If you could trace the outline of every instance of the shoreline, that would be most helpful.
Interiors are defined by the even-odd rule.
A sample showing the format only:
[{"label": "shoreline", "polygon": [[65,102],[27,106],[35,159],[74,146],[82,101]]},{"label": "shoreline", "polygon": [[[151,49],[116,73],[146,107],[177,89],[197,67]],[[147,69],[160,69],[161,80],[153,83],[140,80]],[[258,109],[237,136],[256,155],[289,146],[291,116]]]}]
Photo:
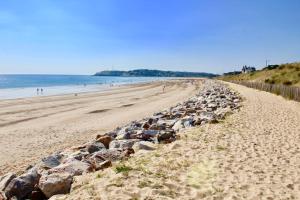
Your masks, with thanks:
[{"label": "shoreline", "polygon": [[[129,82],[119,82],[91,84],[75,84],[65,85],[49,86],[41,87],[43,86],[31,87],[27,87],[5,88],[0,88],[0,101],[5,100],[9,100],[41,97],[58,96],[74,94],[77,94],[93,92],[101,92],[119,87],[126,86],[151,83],[172,80],[176,80],[176,78],[170,78],[166,77],[165,79],[149,80],[144,80]],[[37,88],[43,88],[44,91],[42,93],[41,91],[37,92]]]},{"label": "shoreline", "polygon": [[[97,134],[106,132],[120,126],[124,125],[130,121],[149,116],[158,111],[181,102],[196,93],[201,84],[201,79],[197,79],[197,84],[191,85],[188,79],[162,81],[140,84],[132,84],[116,88],[106,91],[81,93],[77,96],[71,95],[51,96],[9,100],[0,100],[0,135],[2,139],[0,141],[0,168],[1,174],[10,171],[16,171],[23,170],[31,163],[38,160],[47,155],[54,152],[86,141],[93,138]],[[166,92],[162,93],[163,85],[166,85]]]}]

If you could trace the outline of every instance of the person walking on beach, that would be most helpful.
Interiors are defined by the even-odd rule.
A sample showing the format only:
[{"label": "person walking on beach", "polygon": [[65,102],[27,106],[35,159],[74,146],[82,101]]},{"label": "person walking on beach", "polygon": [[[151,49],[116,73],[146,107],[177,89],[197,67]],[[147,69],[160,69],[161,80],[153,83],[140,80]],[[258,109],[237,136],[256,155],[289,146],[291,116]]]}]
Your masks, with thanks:
[{"label": "person walking on beach", "polygon": [[41,95],[43,95],[43,88],[41,88]]},{"label": "person walking on beach", "polygon": [[37,95],[39,95],[39,88],[37,88]]},{"label": "person walking on beach", "polygon": [[165,91],[166,86],[164,84],[163,86],[163,94]]}]

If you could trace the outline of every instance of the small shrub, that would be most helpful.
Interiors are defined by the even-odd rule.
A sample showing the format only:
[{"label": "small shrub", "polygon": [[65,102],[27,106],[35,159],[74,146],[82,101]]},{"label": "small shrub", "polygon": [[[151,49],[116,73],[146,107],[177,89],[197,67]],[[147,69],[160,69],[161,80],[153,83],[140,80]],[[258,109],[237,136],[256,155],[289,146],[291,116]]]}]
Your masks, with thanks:
[{"label": "small shrub", "polygon": [[288,81],[284,81],[283,84],[285,85],[289,85],[287,86],[292,85],[292,81],[286,80]]},{"label": "small shrub", "polygon": [[102,177],[102,175],[100,173],[96,175],[97,180],[98,179]]},{"label": "small shrub", "polygon": [[225,147],[218,145],[217,144],[216,148],[218,151],[222,151],[226,150],[226,147]]},{"label": "small shrub", "polygon": [[119,165],[115,167],[115,172],[118,173],[126,173],[132,170],[132,168],[123,164],[121,165]]},{"label": "small shrub", "polygon": [[275,80],[271,79],[265,79],[265,83],[271,84],[275,84]]}]

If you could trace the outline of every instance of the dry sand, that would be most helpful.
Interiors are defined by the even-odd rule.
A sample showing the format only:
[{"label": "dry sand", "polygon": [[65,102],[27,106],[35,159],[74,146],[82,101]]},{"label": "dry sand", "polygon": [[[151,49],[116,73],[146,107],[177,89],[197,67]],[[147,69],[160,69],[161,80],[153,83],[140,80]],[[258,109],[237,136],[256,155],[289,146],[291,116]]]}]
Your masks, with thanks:
[{"label": "dry sand", "polygon": [[[54,196],[52,199],[162,199],[262,199],[270,200],[275,199],[300,199],[300,103],[286,100],[278,96],[237,85],[230,84],[232,88],[238,91],[245,99],[243,106],[240,111],[228,117],[225,121],[218,124],[209,124],[199,128],[190,129],[180,134],[181,139],[167,145],[159,145],[157,150],[145,153],[141,151],[137,152],[131,159],[118,163],[112,168],[75,178],[71,194],[59,198]],[[115,171],[116,166],[122,166],[123,172],[119,173]]]},{"label": "dry sand", "polygon": [[[201,81],[198,78],[197,84],[193,85],[186,80],[178,80],[140,84],[119,87],[115,87],[108,91],[101,92],[83,93],[77,96],[69,95],[30,98],[13,100],[0,100],[0,175],[10,171],[24,170],[28,165],[33,163],[45,156],[56,151],[75,145],[82,144],[93,138],[98,134],[104,133],[129,122],[135,120],[151,115],[154,113],[184,100],[196,93]],[[162,92],[163,84],[166,84],[166,93]]]}]

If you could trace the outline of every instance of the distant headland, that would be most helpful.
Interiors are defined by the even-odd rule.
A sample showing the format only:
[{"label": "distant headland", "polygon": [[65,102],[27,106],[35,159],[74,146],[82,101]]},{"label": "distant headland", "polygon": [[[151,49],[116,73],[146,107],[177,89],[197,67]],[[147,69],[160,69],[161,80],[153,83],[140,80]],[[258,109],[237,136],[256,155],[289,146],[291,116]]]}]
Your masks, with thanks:
[{"label": "distant headland", "polygon": [[217,74],[208,73],[202,72],[189,72],[169,71],[156,70],[144,69],[137,69],[135,70],[124,71],[112,70],[107,70],[99,72],[96,73],[95,76],[113,76],[132,77],[201,77],[212,78],[218,76]]}]

